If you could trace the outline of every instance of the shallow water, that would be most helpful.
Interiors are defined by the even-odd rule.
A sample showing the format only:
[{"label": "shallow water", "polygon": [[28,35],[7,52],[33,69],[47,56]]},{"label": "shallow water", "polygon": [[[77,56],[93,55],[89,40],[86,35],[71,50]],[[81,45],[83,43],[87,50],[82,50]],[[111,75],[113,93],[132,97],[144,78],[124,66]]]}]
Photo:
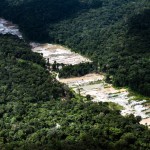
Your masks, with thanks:
[{"label": "shallow water", "polygon": [[22,39],[22,35],[19,31],[18,26],[13,24],[12,23],[1,18],[0,19],[0,34],[10,34],[18,36],[21,40]]}]

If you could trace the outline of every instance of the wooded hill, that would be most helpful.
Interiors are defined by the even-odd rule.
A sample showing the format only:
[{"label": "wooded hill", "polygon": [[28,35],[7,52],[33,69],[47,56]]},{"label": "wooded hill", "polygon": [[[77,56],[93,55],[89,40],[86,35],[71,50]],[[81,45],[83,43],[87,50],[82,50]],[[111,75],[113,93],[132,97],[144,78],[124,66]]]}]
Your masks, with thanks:
[{"label": "wooded hill", "polygon": [[115,109],[108,103],[94,103],[89,100],[88,96],[84,98],[74,94],[65,86],[56,81],[54,77],[46,69],[45,62],[39,54],[32,52],[30,46],[25,41],[21,40],[16,37],[8,35],[0,35],[0,150],[14,150],[18,149],[23,150],[79,150],[105,150],[109,149],[114,150],[136,150],[138,149],[143,150],[150,149],[149,140],[150,142],[150,131],[147,126],[138,124],[141,119],[140,117],[135,117],[131,115],[124,117],[120,115],[120,111]]},{"label": "wooded hill", "polygon": [[150,24],[150,1],[148,0],[102,0],[31,0],[4,0],[0,2],[0,16],[19,24],[21,30],[24,34],[26,38],[30,40],[51,42],[65,45],[80,53],[89,57],[93,60],[100,64],[101,71],[106,72],[108,80],[117,86],[128,86],[133,90],[145,95],[150,96]]}]

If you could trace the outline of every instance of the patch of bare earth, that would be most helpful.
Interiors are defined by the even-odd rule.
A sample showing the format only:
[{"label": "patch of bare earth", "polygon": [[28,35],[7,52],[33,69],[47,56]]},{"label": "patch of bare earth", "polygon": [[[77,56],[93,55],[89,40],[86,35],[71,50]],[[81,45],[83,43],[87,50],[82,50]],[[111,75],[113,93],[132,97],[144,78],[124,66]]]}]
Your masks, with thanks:
[{"label": "patch of bare earth", "polygon": [[150,129],[150,118],[145,118],[147,119],[142,119],[142,121],[140,123],[144,125],[147,125]]},{"label": "patch of bare earth", "polygon": [[81,63],[90,62],[92,62],[87,58],[82,56],[77,53],[73,52],[69,49],[59,45],[49,44],[48,43],[44,44],[34,43],[30,43],[30,44],[32,47],[32,51],[34,52],[41,53],[45,59],[49,59],[49,61],[52,65],[55,61],[58,63],[62,63],[66,65],[73,65]]},{"label": "patch of bare earth", "polygon": [[[74,89],[75,92],[79,92],[79,88],[80,90],[80,94],[84,96],[89,95],[90,95],[93,97],[93,101],[96,102],[102,101],[103,102],[112,102],[116,103],[124,108],[121,112],[122,115],[126,115],[133,114],[136,116],[141,116],[145,121],[148,125],[149,121],[149,119],[150,117],[148,113],[145,113],[149,111],[148,107],[144,106],[145,100],[141,101],[137,101],[133,100],[132,101],[133,97],[129,96],[129,92],[125,89],[116,89],[110,84],[105,83],[104,79],[104,75],[96,74],[90,74],[80,77],[71,78],[65,79],[59,79],[59,81],[66,84],[70,87]],[[149,118],[147,119],[145,120],[145,118]]]}]

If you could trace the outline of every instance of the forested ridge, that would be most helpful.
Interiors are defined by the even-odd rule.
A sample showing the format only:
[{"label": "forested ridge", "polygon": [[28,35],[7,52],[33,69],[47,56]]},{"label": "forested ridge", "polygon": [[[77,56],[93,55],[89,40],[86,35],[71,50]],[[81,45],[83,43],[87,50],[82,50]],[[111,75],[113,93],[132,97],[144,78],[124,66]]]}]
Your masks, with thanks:
[{"label": "forested ridge", "polygon": [[30,46],[26,43],[16,37],[14,37],[4,36],[0,35],[0,42],[1,64],[0,79],[1,77],[0,84],[1,86],[0,91],[1,95],[0,96],[0,101],[1,103],[5,103],[11,101],[23,101],[30,102],[47,101],[47,100],[55,98],[56,99],[60,97],[65,97],[65,91],[63,87],[60,83],[56,81],[52,75],[49,75],[49,73],[46,69],[45,64],[45,60],[39,54],[33,53],[32,52]]},{"label": "forested ridge", "polygon": [[[94,66],[84,64],[73,66],[67,66],[60,70],[61,76],[82,75],[86,72],[96,70],[99,64],[100,70],[107,73],[107,80],[118,86],[127,86],[145,95],[149,95],[150,84],[150,80],[149,76],[150,72],[149,50],[150,46],[150,33],[150,4],[149,0],[139,0],[135,1],[131,0],[62,0],[4,0],[0,2],[0,16],[10,20],[18,24],[26,40],[17,39],[17,37],[9,35],[0,35],[0,149],[5,150],[14,150],[19,149],[28,150],[32,149],[41,150],[110,150],[150,150],[150,131],[147,126],[139,124],[141,117],[130,115],[124,117],[120,115],[120,111],[115,109],[108,103],[93,103],[88,96],[82,97],[74,93],[65,85],[58,82],[52,74],[47,71],[45,61],[39,54],[31,52],[31,48],[27,42],[29,40],[56,43],[65,45],[80,53],[89,57],[94,61]],[[70,74],[67,70],[72,69]],[[79,74],[75,71],[78,70]]]},{"label": "forested ridge", "polygon": [[150,92],[150,80],[149,76],[150,72],[150,63],[149,59],[150,53],[150,4],[149,0],[121,0],[70,0],[43,0],[30,0],[26,1],[22,0],[11,0],[7,1],[5,0],[0,3],[0,16],[19,24],[21,30],[27,39],[38,41],[46,41],[65,45],[80,53],[89,57],[98,63],[102,71],[107,73],[107,76],[115,86],[128,86],[133,90],[145,95],[149,96]]},{"label": "forested ridge", "polygon": [[21,40],[14,36],[8,35],[0,35],[0,103],[0,149],[5,150],[14,150],[18,149],[27,150],[34,149],[39,150],[43,149],[48,150],[74,150],[78,149],[83,150],[87,149],[92,150],[110,149],[119,150],[123,149],[128,150],[130,149],[135,150],[139,149],[144,150],[149,149],[150,132],[147,126],[141,125],[138,122],[142,119],[139,117],[135,117],[131,115],[124,117],[120,115],[120,111],[110,107],[109,103],[93,103],[88,97],[82,97],[69,90],[68,87],[56,81],[52,75],[46,70],[45,61],[39,54],[32,52],[30,46],[25,41]]}]

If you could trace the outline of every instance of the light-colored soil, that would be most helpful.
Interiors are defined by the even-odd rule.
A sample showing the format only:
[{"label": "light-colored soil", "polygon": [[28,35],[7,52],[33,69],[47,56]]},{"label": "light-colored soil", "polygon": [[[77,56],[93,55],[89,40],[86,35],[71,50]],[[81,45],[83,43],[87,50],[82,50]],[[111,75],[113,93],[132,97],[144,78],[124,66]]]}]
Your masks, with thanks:
[{"label": "light-colored soil", "polygon": [[66,80],[66,78],[64,79],[61,78],[59,81],[67,84],[77,83],[80,84],[92,82],[100,80],[103,80],[104,79],[104,75],[94,74],[95,73],[91,74],[90,74],[80,77],[67,78]]},{"label": "light-colored soil", "polygon": [[146,123],[149,127],[150,129],[150,118],[146,118],[148,119],[143,119],[140,123],[144,125],[146,125]]},{"label": "light-colored soil", "polygon": [[[133,114],[136,116],[140,116],[143,118],[150,118],[150,114],[146,114],[149,108],[145,106],[144,105],[145,100],[141,101],[132,101],[133,97],[131,97],[129,96],[129,92],[125,89],[116,89],[110,84],[106,84],[104,81],[104,75],[94,74],[88,74],[88,75],[80,77],[71,78],[65,79],[59,79],[59,81],[64,83],[68,85],[68,86],[72,88],[77,92],[78,92],[80,88],[80,92],[83,96],[90,95],[93,97],[93,101],[96,102],[102,101],[103,102],[113,102],[118,104],[124,108],[121,112],[122,115],[128,115],[132,113]],[[147,119],[146,121],[148,121]],[[96,82],[97,81],[99,82]]]},{"label": "light-colored soil", "polygon": [[59,45],[49,44],[48,43],[44,44],[34,43],[30,43],[30,44],[32,47],[32,51],[35,52],[42,53],[44,58],[48,59],[49,57],[49,61],[52,65],[53,64],[55,60],[58,63],[62,63],[66,65],[73,65],[81,63],[90,62],[91,62],[90,60],[82,56],[77,53],[73,52],[69,49]]}]

